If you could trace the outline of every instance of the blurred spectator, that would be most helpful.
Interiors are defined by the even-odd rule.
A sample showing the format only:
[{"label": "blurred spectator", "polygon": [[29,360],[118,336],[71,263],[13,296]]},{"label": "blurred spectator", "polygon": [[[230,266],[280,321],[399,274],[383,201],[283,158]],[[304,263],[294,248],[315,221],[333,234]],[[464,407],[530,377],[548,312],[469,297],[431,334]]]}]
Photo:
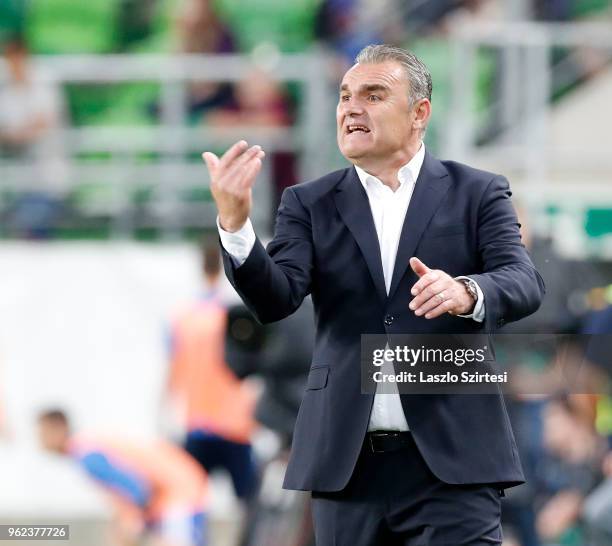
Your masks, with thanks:
[{"label": "blurred spectator", "polygon": [[[181,52],[191,54],[226,54],[235,52],[234,40],[230,32],[216,15],[210,0],[184,0],[177,21]],[[233,88],[231,84],[224,82],[220,83],[206,82],[190,82],[189,87],[189,114],[194,116],[215,108],[227,105],[233,99]]]},{"label": "blurred spectator", "polygon": [[[264,379],[264,390],[257,404],[255,415],[258,422],[279,435],[284,449],[290,448],[293,431],[311,362],[312,352],[314,345],[314,311],[310,299],[306,299],[294,314],[275,324],[262,326],[258,324],[247,309],[241,305],[230,309],[229,316],[228,340],[226,348],[226,357],[229,367],[240,377],[255,375]],[[259,342],[253,342],[253,338],[260,338]]]},{"label": "blurred spectator", "polygon": [[220,253],[217,240],[202,243],[202,269],[205,287],[198,300],[179,312],[172,323],[168,388],[169,399],[180,415],[187,432],[185,448],[209,473],[218,468],[227,471],[231,476],[237,497],[246,501],[253,497],[257,489],[257,473],[251,445],[251,436],[254,429],[253,413],[255,401],[255,395],[250,386],[237,378],[226,364],[224,350],[227,320],[227,310],[221,301],[218,291],[221,275]]},{"label": "blurred spectator", "polygon": [[[226,358],[229,366],[240,377],[254,375],[263,379],[264,389],[256,408],[255,417],[262,426],[274,432],[280,440],[280,450],[270,458],[263,472],[263,481],[268,483],[266,476],[277,474],[279,464],[285,469],[292,438],[293,432],[311,363],[312,352],[314,345],[314,312],[311,300],[307,298],[294,314],[275,324],[259,325],[245,306],[239,305],[230,309],[226,350]],[[301,525],[294,527],[284,536],[285,544],[314,544],[314,536],[310,512],[299,501],[297,506],[290,507],[280,501],[276,490],[271,496],[267,490],[262,490],[248,522],[246,536],[242,543],[245,546],[259,546],[265,533],[266,526],[280,526],[283,513],[293,510],[301,515]],[[297,534],[293,542],[288,534]],[[297,518],[288,516],[292,521]]]},{"label": "blurred spectator", "polygon": [[71,457],[81,465],[85,472],[109,492],[116,511],[116,539],[119,545],[131,545],[146,535],[158,546],[205,546],[205,508],[207,487],[205,475],[194,460],[177,447],[162,441],[145,442],[94,435],[72,436],[67,416],[60,410],[54,409],[42,413],[39,418],[39,437],[43,448],[57,454]]},{"label": "blurred spectator", "polygon": [[474,1],[456,0],[436,0],[425,2],[421,2],[417,0],[413,0],[406,3],[405,15],[404,15],[407,28],[413,33],[422,34],[429,32],[438,30],[440,25],[445,25],[447,17],[457,10],[465,12],[477,12],[483,2],[478,0]]},{"label": "blurred spectator", "polygon": [[27,46],[20,38],[13,38],[5,47],[5,59],[8,70],[8,80],[0,89],[0,155],[29,166],[26,178],[17,190],[16,200],[8,218],[9,228],[17,234],[29,237],[47,237],[58,219],[65,175],[65,164],[63,160],[59,132],[62,123],[63,105],[59,89],[50,77],[30,65]]},{"label": "blurred spectator", "polygon": [[206,119],[209,123],[220,126],[236,126],[249,125],[263,127],[273,127],[286,126],[291,123],[291,119],[287,97],[278,83],[268,74],[262,70],[253,70],[240,82],[236,90],[236,103],[230,107],[210,115]]},{"label": "blurred spectator", "polygon": [[515,394],[507,399],[508,407],[527,483],[509,492],[503,516],[503,523],[513,534],[522,546],[539,546],[536,509],[540,495],[547,488],[542,473],[548,457],[544,440],[545,414],[547,410],[547,400],[540,396],[527,396],[525,392],[538,392],[537,386],[542,388],[541,392],[548,392],[553,389],[547,374],[555,360],[554,347],[542,343],[536,345],[530,341],[538,339],[529,334],[557,334],[578,332],[580,319],[571,309],[570,302],[573,295],[581,290],[586,291],[598,282],[599,276],[590,264],[580,263],[570,264],[556,252],[550,240],[534,236],[529,228],[530,224],[526,209],[518,204],[517,209],[521,226],[522,239],[546,285],[546,295],[539,310],[519,323],[506,325],[501,332],[506,335],[497,336],[496,350],[517,366],[513,371],[512,379]]},{"label": "blurred spectator", "polygon": [[583,515],[586,526],[587,535],[589,542],[589,546],[607,546],[612,544],[612,453],[609,449],[603,461],[602,469],[606,477],[603,483],[596,488],[586,499],[584,505]]},{"label": "blurred spectator", "polygon": [[[539,385],[544,393],[552,388],[544,377],[556,357],[554,352],[548,351],[545,342],[539,347],[522,344],[524,334],[576,334],[581,331],[582,318],[575,306],[576,296],[587,293],[602,282],[602,277],[592,262],[569,262],[556,252],[550,240],[534,236],[529,229],[530,224],[525,209],[518,206],[523,241],[546,284],[546,296],[539,310],[519,324],[506,326],[501,332],[508,334],[507,343],[497,344],[495,349],[508,352],[520,367],[529,391],[518,391],[507,402],[527,483],[509,492],[503,515],[504,529],[522,546],[536,546],[578,533],[583,504],[589,493],[600,481],[599,462],[601,455],[601,439],[594,430],[596,400],[594,396],[573,395],[563,402],[550,403],[543,396],[526,396],[524,392],[536,392]],[[595,314],[587,323],[592,330],[596,323],[605,322],[603,313]],[[580,363],[581,378],[585,375],[584,364]],[[604,508],[598,499],[596,513]],[[604,358],[609,364],[609,350]],[[566,389],[575,385],[565,384]]]},{"label": "blurred spectator", "polygon": [[[382,43],[384,40],[375,20],[366,20],[362,15],[364,2],[360,0],[324,0],[321,4],[317,16],[315,29],[318,38],[328,43],[339,56],[342,61],[342,65],[338,67],[338,74],[343,74],[352,64],[357,54],[362,48],[371,43]],[[383,17],[387,12],[384,6],[379,5],[377,11]]]},{"label": "blurred spectator", "polygon": [[607,447],[606,442],[596,433],[593,418],[585,417],[584,406],[592,404],[594,396],[590,395],[572,395],[549,403],[544,414],[544,442],[547,452],[547,458],[541,471],[548,489],[542,493],[544,497],[537,515],[536,525],[541,539],[548,542],[559,541],[572,532],[579,532],[580,519],[585,499],[601,481],[601,466]]},{"label": "blurred spectator", "polygon": [[548,493],[538,513],[537,520],[537,528],[541,538],[547,541],[558,541],[578,526],[585,498],[601,481],[601,466],[607,447],[601,437],[596,433],[593,421],[584,417],[583,407],[593,397],[588,395],[573,395],[549,403],[545,413],[544,424],[544,441],[548,455],[545,468],[541,469],[546,478]]},{"label": "blurred spectator", "polygon": [[547,21],[568,21],[573,17],[575,0],[533,0],[532,5],[533,15],[536,20]]},{"label": "blurred spectator", "polygon": [[[292,124],[289,101],[284,89],[269,74],[262,70],[254,70],[238,83],[235,94],[235,103],[231,106],[212,113],[205,119],[211,126],[224,127],[244,126],[258,128],[266,128],[286,127]],[[296,158],[292,152],[276,151],[269,155],[272,166],[272,176],[275,192],[275,199],[273,205],[275,211],[283,190],[297,182],[296,171]]]},{"label": "blurred spectator", "polygon": [[184,0],[177,20],[182,52],[187,53],[230,53],[235,51],[234,41],[230,33],[217,16],[210,0]]},{"label": "blurred spectator", "polygon": [[597,310],[589,313],[584,322],[583,333],[591,335],[586,355],[588,359],[591,363],[607,373],[608,377],[612,376],[612,305],[608,305],[603,309]]}]

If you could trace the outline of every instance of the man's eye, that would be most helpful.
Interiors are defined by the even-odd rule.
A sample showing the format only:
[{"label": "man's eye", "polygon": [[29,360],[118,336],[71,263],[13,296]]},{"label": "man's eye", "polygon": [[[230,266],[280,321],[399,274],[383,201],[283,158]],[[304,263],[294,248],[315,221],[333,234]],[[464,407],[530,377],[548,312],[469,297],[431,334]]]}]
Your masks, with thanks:
[{"label": "man's eye", "polygon": [[341,101],[345,102],[349,100],[350,96],[346,95],[342,95],[340,99]]},{"label": "man's eye", "polygon": [[380,100],[380,97],[376,95],[369,95],[368,97],[368,101],[372,102],[376,102]]}]

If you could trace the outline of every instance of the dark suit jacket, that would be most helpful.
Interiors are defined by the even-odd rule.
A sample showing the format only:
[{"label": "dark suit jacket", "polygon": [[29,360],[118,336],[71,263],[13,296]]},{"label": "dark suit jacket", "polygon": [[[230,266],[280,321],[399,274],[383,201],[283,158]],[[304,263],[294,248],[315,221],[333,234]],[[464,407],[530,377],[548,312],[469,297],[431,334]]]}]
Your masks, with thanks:
[{"label": "dark suit jacket", "polygon": [[[309,291],[315,304],[316,340],[307,386],[296,424],[291,457],[284,484],[285,488],[333,492],[347,486],[365,437],[374,395],[361,393],[360,334],[439,333],[485,333],[536,311],[544,294],[544,285],[522,244],[506,178],[450,161],[441,161],[426,153],[404,222],[389,295],[386,294],[378,241],[366,193],[353,167],[289,188],[284,192],[278,212],[274,238],[265,251],[258,239],[246,262],[237,268],[232,258],[224,251],[226,275],[260,322],[278,321],[295,311]],[[523,475],[502,395],[430,395],[401,395],[404,413],[417,445],[433,473],[448,484],[493,483],[507,486],[523,482]],[[410,289],[418,279],[409,266],[409,258],[415,255],[431,268],[442,269],[452,276],[469,275],[478,282],[484,294],[486,315],[484,323],[447,314],[430,321],[409,311]]]}]

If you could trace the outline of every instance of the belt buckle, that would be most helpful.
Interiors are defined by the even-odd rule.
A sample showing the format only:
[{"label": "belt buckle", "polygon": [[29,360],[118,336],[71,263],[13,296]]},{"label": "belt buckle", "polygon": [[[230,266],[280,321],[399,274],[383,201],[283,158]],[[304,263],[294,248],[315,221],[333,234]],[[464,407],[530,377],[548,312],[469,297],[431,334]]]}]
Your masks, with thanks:
[{"label": "belt buckle", "polygon": [[384,451],[376,449],[374,441],[374,435],[369,435],[369,440],[371,451],[374,453],[381,453]]},{"label": "belt buckle", "polygon": [[376,449],[374,439],[378,437],[378,438],[382,438],[395,437],[399,436],[399,433],[393,432],[380,432],[374,433],[369,435],[370,447],[373,453],[384,453],[389,450],[381,449]]}]

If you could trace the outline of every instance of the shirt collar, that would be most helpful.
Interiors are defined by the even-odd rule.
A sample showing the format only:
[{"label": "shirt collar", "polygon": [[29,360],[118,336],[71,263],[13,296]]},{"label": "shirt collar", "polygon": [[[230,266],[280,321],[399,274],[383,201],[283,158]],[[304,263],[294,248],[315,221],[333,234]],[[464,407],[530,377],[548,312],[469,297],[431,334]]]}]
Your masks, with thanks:
[{"label": "shirt collar", "polygon": [[[425,146],[422,142],[420,148],[410,161],[398,170],[398,179],[401,187],[406,180],[411,180],[412,182],[416,182],[424,161],[425,151]],[[355,169],[362,185],[367,192],[367,183],[368,179],[372,179],[381,183],[379,179],[368,173],[361,168],[355,165]]]}]

